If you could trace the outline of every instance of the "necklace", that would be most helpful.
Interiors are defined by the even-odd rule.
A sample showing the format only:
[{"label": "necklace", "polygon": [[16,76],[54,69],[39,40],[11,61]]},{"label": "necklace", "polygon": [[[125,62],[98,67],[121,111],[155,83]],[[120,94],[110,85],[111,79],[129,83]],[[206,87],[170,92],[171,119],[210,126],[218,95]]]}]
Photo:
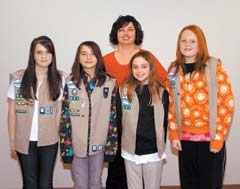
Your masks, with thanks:
[{"label": "necklace", "polygon": [[191,76],[191,72],[189,72],[184,75],[185,81],[189,84]]}]

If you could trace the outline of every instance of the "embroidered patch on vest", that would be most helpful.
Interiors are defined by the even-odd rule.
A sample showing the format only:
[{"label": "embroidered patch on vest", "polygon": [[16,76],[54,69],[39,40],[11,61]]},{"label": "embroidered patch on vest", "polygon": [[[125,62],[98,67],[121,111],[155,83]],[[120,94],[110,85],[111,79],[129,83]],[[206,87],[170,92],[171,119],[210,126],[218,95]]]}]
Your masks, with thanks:
[{"label": "embroidered patch on vest", "polygon": [[20,88],[21,82],[23,80],[19,79],[15,79],[13,82],[15,87],[18,88]]},{"label": "embroidered patch on vest", "polygon": [[18,110],[17,108],[16,113],[19,114],[26,114],[27,111],[25,110],[19,110],[21,109]]},{"label": "embroidered patch on vest", "polygon": [[80,116],[80,110],[78,109],[70,109],[70,116]]},{"label": "embroidered patch on vest", "polygon": [[92,148],[92,152],[100,151],[104,151],[105,147],[105,145],[93,145]]},{"label": "embroidered patch on vest", "polygon": [[40,114],[52,114],[53,112],[53,108],[51,107],[40,107]]},{"label": "embroidered patch on vest", "polygon": [[131,110],[131,105],[127,98],[127,96],[123,96],[121,97],[122,105],[122,109],[129,110]]},{"label": "embroidered patch on vest", "polygon": [[108,87],[104,87],[103,90],[103,94],[104,98],[107,98],[108,97],[109,89]]}]

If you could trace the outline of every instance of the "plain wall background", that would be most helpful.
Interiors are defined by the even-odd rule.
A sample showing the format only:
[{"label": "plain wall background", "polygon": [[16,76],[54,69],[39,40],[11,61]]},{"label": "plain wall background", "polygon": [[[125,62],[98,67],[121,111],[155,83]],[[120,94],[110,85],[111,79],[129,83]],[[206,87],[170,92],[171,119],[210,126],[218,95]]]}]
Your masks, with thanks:
[{"label": "plain wall background", "polygon": [[[140,22],[144,31],[144,36],[143,48],[151,51],[160,61],[166,69],[171,61],[175,58],[176,42],[179,31],[186,25],[193,24],[197,24],[204,30],[207,40],[210,54],[220,58],[229,75],[232,85],[235,97],[235,112],[231,128],[227,142],[227,163],[225,179],[225,184],[240,184],[239,176],[240,164],[240,154],[239,150],[240,136],[239,117],[240,113],[239,104],[240,99],[239,92],[239,70],[240,50],[239,46],[240,42],[240,26],[239,22],[240,14],[240,1],[236,0],[163,0],[74,0],[68,1],[62,0],[0,0],[0,53],[1,75],[0,84],[1,88],[0,93],[0,121],[1,125],[0,130],[1,135],[0,142],[0,188],[21,188],[21,174],[17,161],[10,159],[7,125],[7,93],[9,81],[9,73],[26,67],[27,63],[30,44],[32,39],[40,35],[47,35],[54,41],[57,55],[58,68],[69,74],[77,48],[82,41],[89,40],[95,41],[100,45],[103,55],[113,50],[109,43],[108,37],[112,24],[119,15],[124,15],[129,14],[135,16]],[[179,185],[177,156],[171,153],[169,142],[167,144],[167,162],[164,167],[162,181],[162,185]],[[71,187],[73,183],[71,177],[69,169],[64,169],[63,165],[58,154],[54,175],[54,186],[58,187],[62,186],[67,187]],[[103,182],[106,176],[106,167],[103,176]]]}]

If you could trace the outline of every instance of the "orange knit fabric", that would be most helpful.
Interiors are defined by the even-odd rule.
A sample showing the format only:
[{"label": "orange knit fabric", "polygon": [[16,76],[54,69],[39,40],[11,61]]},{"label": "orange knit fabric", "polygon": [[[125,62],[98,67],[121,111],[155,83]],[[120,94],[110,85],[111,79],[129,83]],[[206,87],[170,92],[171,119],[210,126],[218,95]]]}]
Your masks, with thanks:
[{"label": "orange knit fabric", "polygon": [[[111,76],[115,78],[116,78],[116,85],[119,86],[122,84],[129,74],[130,73],[129,66],[128,64],[124,65],[123,65],[118,62],[117,61],[114,55],[114,52],[111,52],[103,57],[106,69],[106,72]],[[148,51],[147,52],[149,53],[155,64],[158,78],[161,83],[165,86],[167,74],[166,70],[164,68],[153,54]],[[141,51],[145,51],[147,50],[142,50],[141,48]]]},{"label": "orange knit fabric", "polygon": [[[181,95],[181,115],[182,123],[181,127],[183,132],[197,134],[203,134],[210,133],[209,120],[208,90],[205,76],[205,72],[200,72],[194,71],[189,79],[185,76],[181,69],[179,72],[180,77]],[[233,95],[230,82],[228,76],[221,63],[219,62],[217,66],[218,93],[217,121],[217,127],[216,132],[215,139],[211,139],[210,144],[210,148],[221,149],[230,125],[231,120],[233,111]],[[169,120],[168,120],[170,140],[179,139],[179,135],[178,131],[179,127],[176,120],[175,111],[173,101],[173,94],[170,85],[169,81],[167,81],[167,89],[169,93]]]}]

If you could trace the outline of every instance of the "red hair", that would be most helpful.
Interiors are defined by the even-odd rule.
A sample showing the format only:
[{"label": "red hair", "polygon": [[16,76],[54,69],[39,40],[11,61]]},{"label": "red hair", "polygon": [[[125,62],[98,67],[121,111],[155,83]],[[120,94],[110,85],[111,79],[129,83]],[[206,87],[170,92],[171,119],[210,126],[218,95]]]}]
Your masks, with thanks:
[{"label": "red hair", "polygon": [[199,70],[203,70],[205,66],[205,62],[209,59],[209,54],[206,39],[204,34],[202,30],[199,26],[195,25],[187,25],[189,26],[185,26],[180,32],[178,36],[176,54],[176,60],[170,65],[169,70],[173,67],[177,67],[176,73],[179,69],[181,65],[182,66],[185,61],[185,59],[180,50],[180,42],[182,34],[184,31],[188,30],[192,32],[193,32],[197,39],[198,43],[198,50],[199,48],[196,58],[196,69]]}]

